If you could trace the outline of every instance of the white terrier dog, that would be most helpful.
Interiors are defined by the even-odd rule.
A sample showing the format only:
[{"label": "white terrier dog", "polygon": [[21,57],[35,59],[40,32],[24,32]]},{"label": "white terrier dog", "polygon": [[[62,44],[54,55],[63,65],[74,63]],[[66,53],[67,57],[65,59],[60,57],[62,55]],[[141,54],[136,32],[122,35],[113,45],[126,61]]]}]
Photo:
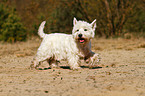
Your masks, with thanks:
[{"label": "white terrier dog", "polygon": [[96,25],[96,20],[95,20],[90,24],[84,21],[77,21],[76,18],[74,18],[73,23],[73,29],[72,34],[68,35],[68,34],[57,33],[51,34],[46,34],[43,32],[44,26],[46,22],[44,20],[41,24],[39,28],[38,33],[41,38],[43,38],[43,40],[39,48],[38,49],[36,56],[35,56],[31,65],[31,68],[34,68],[33,67],[37,69],[41,62],[47,60],[47,61],[52,69],[54,67],[59,67],[58,64],[59,61],[63,59],[65,59],[67,60],[71,70],[82,68],[80,66],[80,58],[82,58],[83,57],[86,62],[89,63],[89,67],[92,68],[94,64],[97,64],[100,60],[99,55],[91,51],[91,39],[94,38],[95,31]]}]

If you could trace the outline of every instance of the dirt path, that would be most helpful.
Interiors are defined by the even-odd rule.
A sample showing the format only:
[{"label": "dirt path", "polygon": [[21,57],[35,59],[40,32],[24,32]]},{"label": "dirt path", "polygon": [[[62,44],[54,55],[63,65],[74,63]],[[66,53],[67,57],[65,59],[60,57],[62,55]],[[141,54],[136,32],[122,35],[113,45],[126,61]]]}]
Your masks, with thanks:
[{"label": "dirt path", "polygon": [[[76,71],[70,70],[66,63],[64,61],[61,69],[57,69],[35,70],[29,70],[29,66],[34,55],[35,54],[40,43],[40,39],[34,39],[28,41],[14,44],[10,44],[0,43],[0,96],[145,96],[145,40],[141,39],[131,40],[118,39],[114,39],[104,40],[106,39],[93,40],[92,44],[92,48],[95,52],[99,53],[102,58],[100,65],[102,68],[89,69],[87,66],[80,70]],[[41,67],[46,67],[48,66],[45,62]]]}]

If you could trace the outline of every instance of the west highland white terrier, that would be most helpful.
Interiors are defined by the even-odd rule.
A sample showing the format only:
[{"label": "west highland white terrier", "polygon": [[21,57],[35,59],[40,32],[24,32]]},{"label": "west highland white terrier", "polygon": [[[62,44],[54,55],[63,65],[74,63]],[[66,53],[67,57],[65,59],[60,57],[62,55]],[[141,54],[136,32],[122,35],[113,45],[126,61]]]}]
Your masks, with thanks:
[{"label": "west highland white terrier", "polygon": [[72,34],[53,33],[54,34],[45,34],[43,30],[45,25],[46,21],[43,21],[40,26],[38,32],[39,36],[44,39],[42,41],[42,42],[39,48],[38,49],[37,53],[32,62],[31,67],[32,68],[38,69],[38,68],[41,63],[42,62],[47,60],[47,61],[52,69],[54,67],[59,67],[59,61],[64,60],[64,59],[67,60],[70,67],[70,69],[76,70],[74,69],[80,69],[80,58],[84,58],[84,60],[88,63],[90,68],[99,63],[100,60],[99,55],[91,51],[91,39],[94,38],[96,25],[96,19],[91,23],[90,24],[84,21],[77,21],[76,18],[74,18],[73,23],[73,27]]}]

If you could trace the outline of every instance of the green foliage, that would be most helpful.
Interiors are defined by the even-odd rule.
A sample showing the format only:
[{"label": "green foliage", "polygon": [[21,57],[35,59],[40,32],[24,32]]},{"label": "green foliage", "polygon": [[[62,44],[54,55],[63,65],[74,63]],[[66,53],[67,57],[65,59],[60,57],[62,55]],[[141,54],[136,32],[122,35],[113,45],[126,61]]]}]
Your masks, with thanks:
[{"label": "green foliage", "polygon": [[[108,38],[111,37],[116,37],[123,36],[125,32],[126,33],[127,33],[131,32],[136,33],[140,32],[140,34],[144,34],[145,32],[145,23],[144,25],[145,19],[145,11],[144,13],[145,8],[145,4],[144,0],[4,0],[6,4],[16,6],[17,11],[21,17],[23,22],[26,26],[28,30],[27,32],[28,36],[35,35],[37,35],[38,29],[39,26],[42,21],[47,21],[45,28],[45,32],[47,33],[60,32],[67,33],[71,33],[73,25],[72,24],[73,18],[75,17],[79,20],[84,20],[90,23],[95,19],[97,19],[97,25],[96,36],[100,37],[101,36]],[[9,16],[9,11],[7,8],[3,8],[8,12],[4,12],[0,11],[2,15],[0,15],[0,21],[2,20],[3,22],[0,22],[0,29],[4,21],[6,22],[6,19],[1,19],[2,18],[8,18]],[[3,9],[1,8],[0,8],[1,11]]]},{"label": "green foliage", "polygon": [[21,41],[25,41],[26,39],[26,29],[22,24],[19,17],[17,15],[15,11],[17,11],[13,8],[11,8],[11,9],[4,5],[5,4],[0,4],[0,15],[1,13],[0,18],[0,22],[1,20],[0,25],[0,39],[1,41],[12,42]]}]

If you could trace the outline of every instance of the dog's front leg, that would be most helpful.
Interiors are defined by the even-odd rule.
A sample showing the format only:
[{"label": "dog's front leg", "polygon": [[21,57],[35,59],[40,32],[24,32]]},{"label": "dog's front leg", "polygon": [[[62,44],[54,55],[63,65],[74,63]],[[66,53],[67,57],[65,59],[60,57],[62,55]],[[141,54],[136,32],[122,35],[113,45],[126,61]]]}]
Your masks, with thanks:
[{"label": "dog's front leg", "polygon": [[81,69],[79,59],[80,58],[76,55],[71,55],[73,54],[69,55],[67,59],[70,66],[70,69],[74,70]]},{"label": "dog's front leg", "polygon": [[91,54],[93,55],[91,56],[87,59],[86,58],[86,62],[89,64],[89,68],[93,68],[95,66],[93,65],[98,65],[101,59],[99,55],[99,54],[92,52]]}]

